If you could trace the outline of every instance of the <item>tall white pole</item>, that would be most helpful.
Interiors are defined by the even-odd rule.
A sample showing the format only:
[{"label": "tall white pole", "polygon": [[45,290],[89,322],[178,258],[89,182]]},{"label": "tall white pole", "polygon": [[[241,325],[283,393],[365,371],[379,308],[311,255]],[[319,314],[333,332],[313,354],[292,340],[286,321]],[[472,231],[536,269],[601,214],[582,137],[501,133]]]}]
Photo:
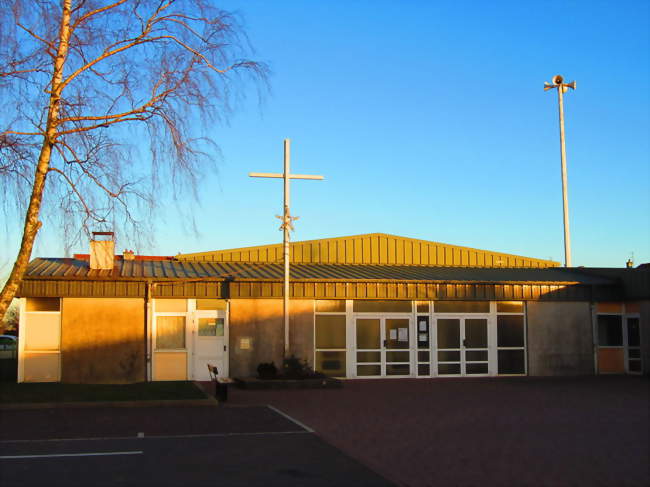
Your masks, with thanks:
[{"label": "tall white pole", "polygon": [[290,346],[290,326],[289,321],[290,311],[289,307],[290,289],[290,232],[293,228],[292,221],[299,217],[292,217],[290,213],[290,179],[318,180],[323,180],[324,176],[316,175],[290,174],[290,139],[284,139],[284,171],[282,174],[278,173],[249,173],[249,177],[272,178],[279,178],[283,179],[284,187],[284,201],[283,216],[276,216],[282,220],[282,224],[280,228],[283,230],[283,260],[284,268],[283,291],[283,312],[284,334],[284,356],[288,357]]},{"label": "tall white pole", "polygon": [[288,357],[290,343],[289,330],[289,298],[290,288],[289,284],[290,274],[290,246],[289,242],[290,236],[290,212],[289,208],[290,202],[290,139],[284,139],[284,210],[283,241],[284,272],[283,295],[284,340],[284,357]]},{"label": "tall white pole", "polygon": [[560,137],[561,153],[561,168],[562,186],[563,208],[564,234],[565,262],[565,267],[571,267],[571,253],[568,204],[568,188],[567,179],[566,158],[565,139],[564,122],[563,95],[564,87],[560,85],[557,89],[558,94],[559,110]]}]

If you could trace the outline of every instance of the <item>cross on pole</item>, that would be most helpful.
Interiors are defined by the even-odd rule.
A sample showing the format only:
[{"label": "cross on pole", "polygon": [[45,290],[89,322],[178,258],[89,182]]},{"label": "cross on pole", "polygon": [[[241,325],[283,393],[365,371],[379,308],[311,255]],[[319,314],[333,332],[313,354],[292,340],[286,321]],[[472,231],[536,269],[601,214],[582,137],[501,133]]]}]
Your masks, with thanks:
[{"label": "cross on pole", "polygon": [[300,217],[292,217],[290,213],[290,179],[323,180],[325,177],[318,175],[310,175],[290,174],[290,139],[284,139],[284,173],[249,173],[249,177],[272,178],[280,178],[284,180],[284,195],[283,216],[277,216],[282,222],[280,229],[283,230],[283,250],[284,272],[283,295],[284,338],[284,356],[287,357],[289,352],[289,300],[290,256],[289,252],[290,232],[293,228],[293,221]]}]

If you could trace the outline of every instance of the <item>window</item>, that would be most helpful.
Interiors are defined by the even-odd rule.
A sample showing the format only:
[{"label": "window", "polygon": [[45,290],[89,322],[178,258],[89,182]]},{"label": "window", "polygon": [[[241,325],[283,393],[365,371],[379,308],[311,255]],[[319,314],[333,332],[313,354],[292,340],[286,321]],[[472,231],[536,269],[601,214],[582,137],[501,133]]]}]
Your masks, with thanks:
[{"label": "window", "polygon": [[158,316],[156,326],[156,350],[172,350],[185,349],[185,316]]},{"label": "window", "polygon": [[353,304],[353,312],[360,312],[387,313],[395,312],[396,313],[408,313],[412,312],[412,302],[407,300],[402,301],[396,300],[391,301],[385,300],[355,300]]},{"label": "window", "polygon": [[26,311],[29,312],[36,311],[41,312],[45,311],[50,312],[56,312],[60,311],[60,300],[57,296],[56,298],[26,298]]},{"label": "window", "polygon": [[434,309],[435,313],[490,313],[490,301],[436,301],[434,304]]},{"label": "window", "polygon": [[316,312],[346,312],[346,304],[345,300],[316,300]]},{"label": "window", "polygon": [[502,375],[517,375],[526,373],[526,350],[525,323],[523,302],[497,302],[497,351],[498,373]]},{"label": "window", "polygon": [[622,316],[618,315],[598,315],[597,319],[598,321],[598,340],[600,346],[623,346],[622,320]]},{"label": "window", "polygon": [[[346,314],[315,314],[315,370],[324,374],[331,376],[346,377]],[[333,310],[340,309],[340,305],[329,306],[331,304],[337,303],[336,299],[330,302],[324,301],[328,306],[322,306],[320,310]],[[345,310],[345,301],[341,301]]]}]

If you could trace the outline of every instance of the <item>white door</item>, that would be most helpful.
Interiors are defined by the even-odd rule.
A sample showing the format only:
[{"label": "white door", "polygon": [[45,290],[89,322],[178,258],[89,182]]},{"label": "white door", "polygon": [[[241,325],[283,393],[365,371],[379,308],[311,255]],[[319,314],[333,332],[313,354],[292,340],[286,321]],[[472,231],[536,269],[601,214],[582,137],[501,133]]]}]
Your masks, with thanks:
[{"label": "white door", "polygon": [[355,321],[356,337],[356,377],[384,377],[409,376],[413,374],[412,356],[411,351],[412,345],[411,334],[412,321],[410,317],[377,315],[357,316]]},{"label": "white door", "polygon": [[448,376],[488,375],[488,356],[489,352],[488,341],[488,319],[476,317],[448,317],[438,318],[436,323],[437,345],[436,352],[438,376]]},{"label": "white door", "polygon": [[193,339],[192,347],[193,367],[192,376],[194,380],[211,380],[207,365],[217,366],[219,377],[228,377],[228,338],[227,315],[225,310],[196,310],[194,316]]}]

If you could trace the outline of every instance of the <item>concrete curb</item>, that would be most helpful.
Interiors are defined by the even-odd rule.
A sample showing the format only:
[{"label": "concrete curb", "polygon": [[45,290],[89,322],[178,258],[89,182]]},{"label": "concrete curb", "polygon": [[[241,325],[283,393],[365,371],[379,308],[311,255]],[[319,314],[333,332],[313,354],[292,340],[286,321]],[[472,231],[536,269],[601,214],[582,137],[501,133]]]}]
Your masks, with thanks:
[{"label": "concrete curb", "polygon": [[88,408],[111,407],[185,407],[216,406],[220,403],[215,399],[210,396],[205,399],[175,400],[154,400],[132,401],[98,401],[88,402],[84,401],[70,402],[55,402],[33,403],[9,403],[0,405],[0,410],[29,410],[42,409],[65,408]]}]

